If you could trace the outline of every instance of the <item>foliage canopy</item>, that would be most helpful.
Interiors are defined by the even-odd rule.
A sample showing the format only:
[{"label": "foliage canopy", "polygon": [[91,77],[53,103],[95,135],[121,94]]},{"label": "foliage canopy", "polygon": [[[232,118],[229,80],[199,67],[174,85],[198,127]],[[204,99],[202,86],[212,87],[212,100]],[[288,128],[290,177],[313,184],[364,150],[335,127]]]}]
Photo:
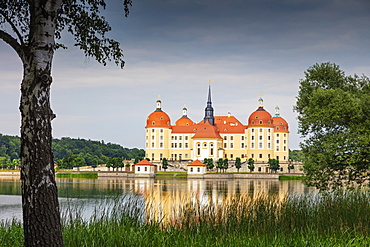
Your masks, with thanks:
[{"label": "foliage canopy", "polygon": [[344,186],[350,187],[363,184],[370,179],[369,167],[370,155],[370,82],[367,76],[346,76],[344,71],[340,69],[338,65],[329,62],[311,66],[305,73],[305,78],[301,80],[295,110],[298,114],[299,126],[299,132],[306,139],[301,144],[304,168],[306,175],[306,184],[322,189],[333,189]]}]

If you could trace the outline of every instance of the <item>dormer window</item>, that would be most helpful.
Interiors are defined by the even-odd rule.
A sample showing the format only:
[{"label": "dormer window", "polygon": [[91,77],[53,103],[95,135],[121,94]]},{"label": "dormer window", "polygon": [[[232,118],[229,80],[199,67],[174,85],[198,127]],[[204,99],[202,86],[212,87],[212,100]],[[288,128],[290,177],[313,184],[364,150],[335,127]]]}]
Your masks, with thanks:
[{"label": "dormer window", "polygon": [[152,125],[155,125],[155,121],[152,121]]},{"label": "dormer window", "polygon": [[258,122],[261,124],[264,122],[261,120]]}]

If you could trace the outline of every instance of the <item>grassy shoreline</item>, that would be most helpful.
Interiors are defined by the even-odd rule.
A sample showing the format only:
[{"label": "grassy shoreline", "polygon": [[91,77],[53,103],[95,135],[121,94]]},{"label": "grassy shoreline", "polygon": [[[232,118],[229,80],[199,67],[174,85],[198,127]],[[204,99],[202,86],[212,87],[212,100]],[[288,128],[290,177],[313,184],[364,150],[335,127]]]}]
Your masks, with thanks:
[{"label": "grassy shoreline", "polygon": [[96,172],[60,172],[56,173],[56,178],[84,178],[97,179],[98,177],[98,173]]},{"label": "grassy shoreline", "polygon": [[[221,207],[212,203],[205,205],[200,201],[184,201],[181,207],[176,209],[176,214],[172,221],[164,221],[152,214],[143,213],[145,208],[149,209],[153,205],[147,204],[140,198],[130,198],[130,202],[118,199],[109,207],[111,211],[99,211],[91,218],[87,220],[82,219],[76,211],[75,216],[63,221],[63,234],[65,246],[191,246],[355,246],[369,246],[370,242],[369,232],[370,228],[370,196],[368,191],[359,191],[349,192],[345,192],[310,194],[282,197],[265,195],[243,195],[235,196]],[[14,221],[0,224],[0,246],[23,246],[22,225]]]}]

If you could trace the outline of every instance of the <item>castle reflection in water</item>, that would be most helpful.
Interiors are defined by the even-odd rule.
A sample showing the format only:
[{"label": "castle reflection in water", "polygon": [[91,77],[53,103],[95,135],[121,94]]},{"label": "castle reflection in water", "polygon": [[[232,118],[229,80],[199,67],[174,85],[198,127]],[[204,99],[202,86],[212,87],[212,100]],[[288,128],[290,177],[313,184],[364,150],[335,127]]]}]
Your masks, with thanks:
[{"label": "castle reflection in water", "polygon": [[277,200],[281,200],[290,195],[297,195],[311,193],[315,193],[316,190],[303,185],[301,181],[280,181],[276,179],[207,179],[170,179],[160,180],[145,178],[128,179],[112,178],[102,178],[97,180],[81,179],[58,179],[60,196],[67,193],[69,197],[92,197],[98,194],[112,195],[118,192],[123,194],[132,192],[143,198],[146,203],[146,215],[148,219],[155,219],[167,222],[172,221],[179,209],[183,208],[187,205],[210,206],[208,205],[219,206],[229,202],[239,195],[247,196],[252,199],[262,195],[274,196]]}]

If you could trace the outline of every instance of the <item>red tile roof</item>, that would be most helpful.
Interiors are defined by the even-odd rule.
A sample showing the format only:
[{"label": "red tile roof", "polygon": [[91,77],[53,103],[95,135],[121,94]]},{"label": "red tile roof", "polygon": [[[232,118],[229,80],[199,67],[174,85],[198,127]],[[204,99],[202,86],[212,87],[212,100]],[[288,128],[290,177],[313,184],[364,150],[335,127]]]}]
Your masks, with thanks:
[{"label": "red tile roof", "polygon": [[143,159],[143,160],[135,164],[136,165],[151,166],[156,166],[154,164],[145,159]]},{"label": "red tile roof", "polygon": [[198,166],[205,167],[206,165],[200,161],[199,160],[195,160],[195,161],[188,165],[189,166]]},{"label": "red tile roof", "polygon": [[205,123],[203,122],[199,123],[196,125],[197,129],[196,134],[191,138],[196,139],[222,139],[216,126],[211,125],[208,121]]}]

